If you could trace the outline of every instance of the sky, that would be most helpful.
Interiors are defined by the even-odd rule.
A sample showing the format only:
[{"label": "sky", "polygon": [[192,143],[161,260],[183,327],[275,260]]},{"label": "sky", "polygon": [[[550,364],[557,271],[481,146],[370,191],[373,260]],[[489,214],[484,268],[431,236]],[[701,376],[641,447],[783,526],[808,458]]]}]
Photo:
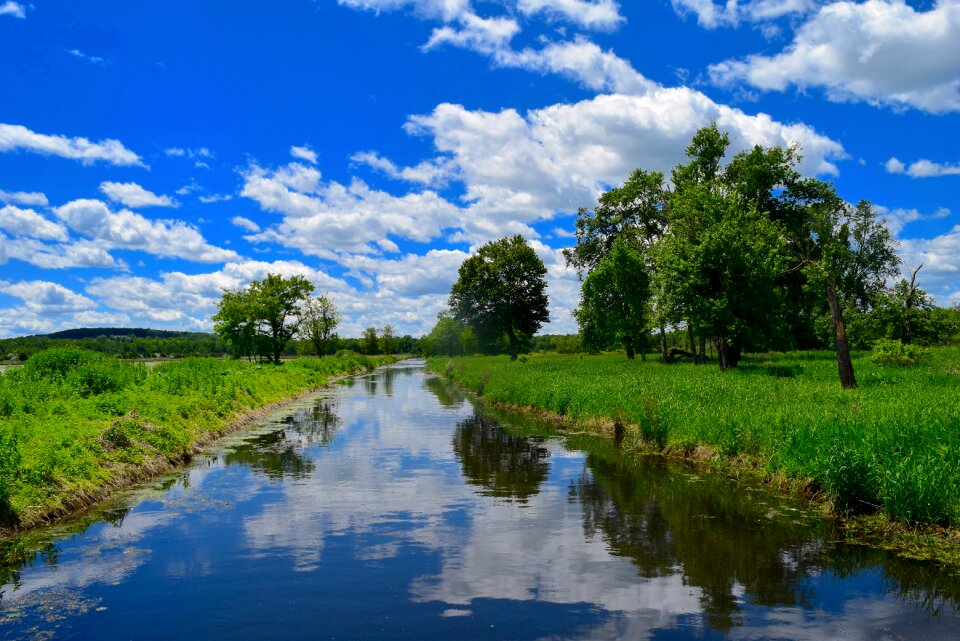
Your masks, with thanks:
[{"label": "sky", "polygon": [[960,303],[960,0],[930,2],[781,0],[417,0],[312,0],[208,2],[172,0],[165,2],[0,0],[0,337],[45,333],[75,327],[136,327],[209,332],[221,293],[272,273],[305,275],[343,311],[342,336],[390,324],[398,334],[422,335],[435,324],[462,261],[486,241],[523,234],[548,267],[551,321],[541,332],[574,333],[580,282],[559,251],[573,244],[575,214],[638,167],[666,172],[681,160],[694,131],[714,121],[731,136],[730,154],[755,145],[801,145],[803,173],[832,181],[850,203],[868,198],[889,221],[906,270],[924,264],[917,281],[942,305]]}]

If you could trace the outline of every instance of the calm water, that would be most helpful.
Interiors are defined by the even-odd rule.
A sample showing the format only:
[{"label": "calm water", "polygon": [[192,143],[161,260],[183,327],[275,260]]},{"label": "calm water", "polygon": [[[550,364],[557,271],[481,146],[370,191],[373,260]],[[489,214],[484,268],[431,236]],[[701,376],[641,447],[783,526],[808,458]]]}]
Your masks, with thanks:
[{"label": "calm water", "polygon": [[190,468],[113,503],[84,521],[5,544],[0,638],[127,639],[901,639],[960,639],[956,581],[930,566],[901,561],[877,551],[833,544],[830,525],[798,505],[682,468],[623,455],[611,441],[582,437],[554,437],[543,426],[496,424],[453,395],[415,363],[405,363],[350,382],[278,414],[252,432],[230,439]]}]

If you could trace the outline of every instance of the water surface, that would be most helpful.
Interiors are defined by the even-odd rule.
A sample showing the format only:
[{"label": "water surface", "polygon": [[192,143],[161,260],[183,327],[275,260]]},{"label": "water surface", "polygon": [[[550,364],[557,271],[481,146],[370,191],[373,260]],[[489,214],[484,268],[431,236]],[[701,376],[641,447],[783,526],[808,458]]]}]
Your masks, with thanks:
[{"label": "water surface", "polygon": [[812,639],[960,639],[956,580],[931,565],[903,561],[879,551],[837,544],[831,524],[799,504],[686,468],[628,455],[607,439],[553,435],[547,427],[507,418],[498,424],[425,373],[420,362],[407,362],[352,380],[277,413],[251,432],[231,437],[186,469],[118,499],[83,520],[3,544],[0,638],[35,639]]}]

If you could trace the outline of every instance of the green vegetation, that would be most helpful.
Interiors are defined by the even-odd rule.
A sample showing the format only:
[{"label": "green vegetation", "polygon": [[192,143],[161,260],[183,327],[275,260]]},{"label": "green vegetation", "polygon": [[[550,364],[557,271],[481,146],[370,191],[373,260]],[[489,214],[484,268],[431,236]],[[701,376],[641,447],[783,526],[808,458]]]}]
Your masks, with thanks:
[{"label": "green vegetation", "polygon": [[454,318],[471,328],[479,341],[487,345],[499,343],[506,339],[508,352],[512,360],[516,360],[518,353],[527,347],[530,338],[549,319],[545,277],[547,272],[543,262],[520,234],[485,244],[475,254],[464,261],[459,269],[458,279],[451,288],[449,304]]},{"label": "green vegetation", "polygon": [[429,366],[492,403],[535,408],[585,423],[624,425],[645,449],[662,450],[669,455],[690,456],[703,445],[719,456],[761,466],[768,474],[802,480],[811,490],[826,493],[838,511],[865,512],[879,510],[899,521],[960,526],[960,348],[930,349],[915,366],[888,365],[865,354],[853,354],[862,385],[856,390],[842,390],[836,386],[836,356],[829,351],[771,355],[745,355],[738,369],[728,372],[685,364],[635,363],[616,355],[585,356],[533,355],[524,362],[511,362],[502,357],[433,358]]},{"label": "green vegetation", "polygon": [[195,358],[160,364],[149,371],[143,364],[126,363],[102,354],[74,348],[40,351],[20,367],[0,375],[0,509],[5,524],[30,525],[49,515],[65,513],[101,496],[110,488],[190,456],[194,447],[223,433],[236,419],[253,410],[327,383],[331,376],[371,369],[389,359],[363,357],[350,352],[333,359],[299,359],[276,366],[263,366],[247,362]]}]

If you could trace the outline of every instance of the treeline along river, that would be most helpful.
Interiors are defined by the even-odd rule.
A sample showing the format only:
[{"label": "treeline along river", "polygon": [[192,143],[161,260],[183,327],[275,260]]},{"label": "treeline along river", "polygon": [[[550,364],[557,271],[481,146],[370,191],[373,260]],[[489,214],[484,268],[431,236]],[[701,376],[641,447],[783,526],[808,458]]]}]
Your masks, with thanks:
[{"label": "treeline along river", "polygon": [[796,503],[685,467],[623,453],[611,439],[553,434],[548,427],[508,417],[494,421],[425,372],[422,362],[408,361],[356,378],[278,412],[252,431],[232,437],[177,474],[118,498],[78,521],[4,542],[0,638],[35,639],[720,639],[960,639],[959,581],[936,567],[837,542],[830,521]]}]

